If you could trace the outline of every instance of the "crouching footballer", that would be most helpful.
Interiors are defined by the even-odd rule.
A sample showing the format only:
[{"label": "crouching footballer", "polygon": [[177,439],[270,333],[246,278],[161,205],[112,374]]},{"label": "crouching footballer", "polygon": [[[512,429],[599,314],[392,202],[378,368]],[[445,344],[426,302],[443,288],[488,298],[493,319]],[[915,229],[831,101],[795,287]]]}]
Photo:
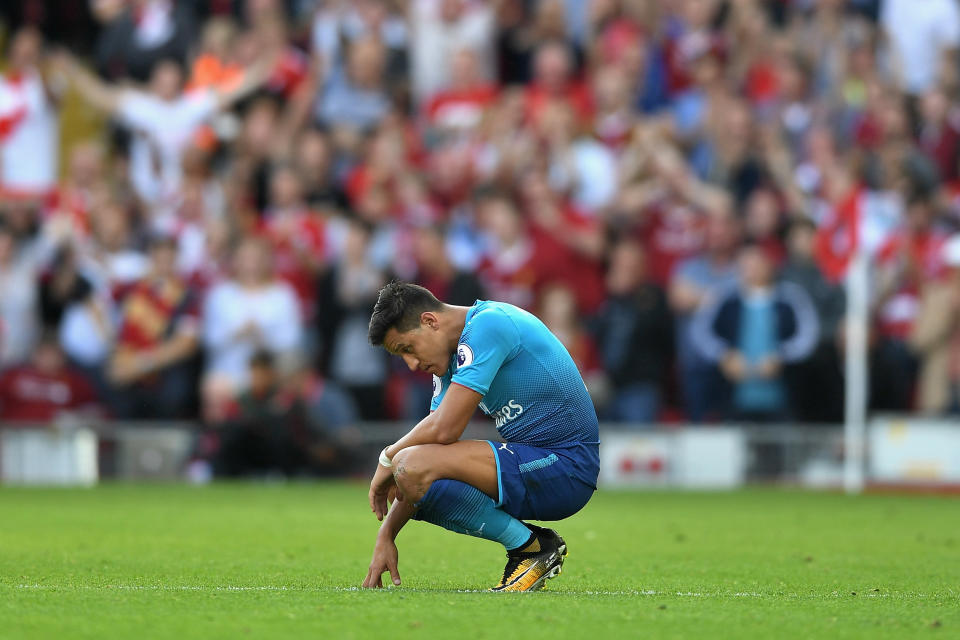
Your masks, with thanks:
[{"label": "crouching footballer", "polygon": [[[556,337],[534,315],[506,303],[479,301],[470,307],[444,305],[425,288],[405,283],[390,283],[381,290],[369,326],[369,341],[404,359],[409,369],[432,372],[434,387],[430,413],[398,441],[383,450],[370,487],[369,502],[381,525],[364,587],[382,587],[381,575],[388,570],[394,584],[399,585],[397,535],[410,519],[426,521],[449,530],[502,543],[508,555],[501,580],[492,591],[535,591],[560,573],[567,550],[565,542],[554,530],[527,524],[525,520],[551,521],[565,519],[582,509],[596,489],[599,466],[597,415],[582,379],[570,355]],[[493,418],[503,442],[460,439],[477,406]]]}]

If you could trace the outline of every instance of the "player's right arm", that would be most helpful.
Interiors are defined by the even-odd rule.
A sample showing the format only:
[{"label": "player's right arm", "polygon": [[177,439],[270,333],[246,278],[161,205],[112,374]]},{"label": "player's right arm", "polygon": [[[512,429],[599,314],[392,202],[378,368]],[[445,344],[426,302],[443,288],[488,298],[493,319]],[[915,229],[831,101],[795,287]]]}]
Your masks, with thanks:
[{"label": "player's right arm", "polygon": [[394,585],[400,585],[401,581],[398,569],[398,552],[395,541],[399,532],[412,517],[416,509],[412,503],[398,499],[390,510],[378,533],[372,558],[367,574],[362,584],[363,588],[382,588],[382,576],[383,572],[389,572]]},{"label": "player's right arm", "polygon": [[486,310],[478,313],[465,331],[457,348],[458,365],[451,377],[451,383],[440,390],[431,406],[435,409],[405,436],[385,450],[390,459],[404,448],[420,444],[451,444],[459,440],[482,399],[488,392],[494,378],[505,361],[515,352],[519,337],[511,320],[500,310]]},{"label": "player's right arm", "polygon": [[476,391],[465,386],[455,383],[450,385],[438,407],[424,418],[402,438],[387,448],[387,455],[391,458],[402,449],[419,444],[451,444],[459,440],[482,399],[482,395]]},{"label": "player's right arm", "polygon": [[[482,398],[480,394],[466,387],[453,383],[448,389],[439,407],[422,420],[401,439],[385,449],[387,457],[391,459],[400,451],[408,447],[423,444],[450,444],[459,440]],[[370,487],[368,497],[371,509],[380,521],[387,515],[390,492],[395,486],[391,469],[379,464]]]},{"label": "player's right arm", "polygon": [[[369,588],[382,586],[381,575],[388,570],[395,585],[400,585],[400,579],[397,567],[398,555],[395,540],[401,529],[412,517],[416,509],[411,500],[405,500],[397,490],[391,468],[378,464],[369,492],[370,505],[379,520],[383,521],[378,534],[372,559],[363,586]],[[419,444],[449,444],[459,440],[482,397],[479,393],[459,384],[453,384],[448,387],[439,406],[396,443],[385,449],[387,456],[391,458],[402,449]],[[396,500],[391,507],[390,503],[395,496]]]}]

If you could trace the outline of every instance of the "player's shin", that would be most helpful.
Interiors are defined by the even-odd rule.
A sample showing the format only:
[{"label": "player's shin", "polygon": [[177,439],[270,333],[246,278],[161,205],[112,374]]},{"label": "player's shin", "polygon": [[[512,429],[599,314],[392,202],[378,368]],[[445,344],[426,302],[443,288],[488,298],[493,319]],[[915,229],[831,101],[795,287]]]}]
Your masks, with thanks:
[{"label": "player's shin", "polygon": [[470,485],[456,480],[443,479],[433,482],[429,489],[417,505],[418,509],[413,518],[432,523],[452,531],[499,542],[509,551],[524,546],[532,536],[531,531],[520,521],[496,507],[494,500],[481,491]]}]

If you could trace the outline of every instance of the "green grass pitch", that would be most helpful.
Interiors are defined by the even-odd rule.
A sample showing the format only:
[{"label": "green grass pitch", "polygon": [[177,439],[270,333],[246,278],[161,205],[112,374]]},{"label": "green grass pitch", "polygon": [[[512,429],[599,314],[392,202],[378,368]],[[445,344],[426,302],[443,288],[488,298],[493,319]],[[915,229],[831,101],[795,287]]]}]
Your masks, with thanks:
[{"label": "green grass pitch", "polygon": [[580,514],[556,526],[571,547],[564,572],[544,593],[498,594],[480,592],[497,581],[504,559],[500,545],[453,534],[415,521],[399,537],[402,586],[381,591],[358,591],[368,563],[377,524],[365,503],[366,489],[360,484],[326,484],[178,486],[109,485],[90,490],[0,489],[0,638],[482,638],[960,638],[960,502],[951,498],[875,496],[858,497],[775,490],[751,490],[737,493],[599,492]]}]

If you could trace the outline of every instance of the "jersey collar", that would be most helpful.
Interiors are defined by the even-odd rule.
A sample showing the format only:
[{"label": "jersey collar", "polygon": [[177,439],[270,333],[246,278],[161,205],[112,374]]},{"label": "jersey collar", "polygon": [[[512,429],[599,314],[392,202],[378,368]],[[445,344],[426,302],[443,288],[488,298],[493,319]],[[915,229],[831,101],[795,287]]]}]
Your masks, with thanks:
[{"label": "jersey collar", "polygon": [[468,310],[465,317],[465,326],[479,310],[479,305],[483,302],[479,300],[475,300],[475,301]]},{"label": "jersey collar", "polygon": [[[479,311],[479,307],[484,302],[480,300],[475,300],[474,304],[467,311],[465,318],[465,325],[457,344],[463,342],[463,336],[466,331],[466,327],[474,316]],[[453,355],[451,354],[449,367],[448,371],[451,376],[455,373],[458,367],[457,364],[457,353],[455,348]]]}]

